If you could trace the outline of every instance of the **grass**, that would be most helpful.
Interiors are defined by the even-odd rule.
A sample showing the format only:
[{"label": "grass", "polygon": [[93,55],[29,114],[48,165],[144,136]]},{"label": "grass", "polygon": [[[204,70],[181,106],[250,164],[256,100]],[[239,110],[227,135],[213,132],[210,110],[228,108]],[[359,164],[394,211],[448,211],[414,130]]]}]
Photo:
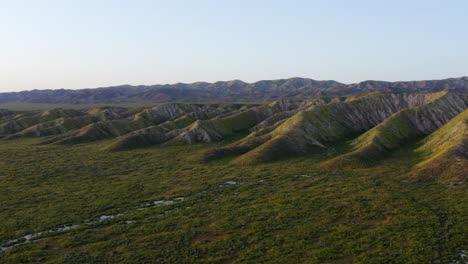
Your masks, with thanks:
[{"label": "grass", "polygon": [[[84,226],[64,232],[45,234],[40,241],[19,246],[0,253],[0,263],[282,263],[429,263],[438,260],[444,263],[458,259],[458,253],[467,248],[466,227],[467,192],[463,186],[452,187],[429,182],[405,182],[405,175],[415,163],[411,152],[402,150],[373,168],[350,170],[323,170],[317,164],[335,154],[327,153],[303,156],[252,166],[240,166],[231,164],[232,157],[205,163],[196,162],[197,156],[211,148],[222,146],[226,143],[148,148],[111,153],[100,151],[109,141],[69,146],[37,145],[39,139],[19,139],[0,142],[0,242],[67,224],[76,224],[106,214],[128,211],[126,215],[116,217],[94,225]],[[140,211],[134,210],[147,201],[171,199],[175,197],[188,197],[184,201]],[[222,184],[228,181],[236,181],[234,185]]]}]

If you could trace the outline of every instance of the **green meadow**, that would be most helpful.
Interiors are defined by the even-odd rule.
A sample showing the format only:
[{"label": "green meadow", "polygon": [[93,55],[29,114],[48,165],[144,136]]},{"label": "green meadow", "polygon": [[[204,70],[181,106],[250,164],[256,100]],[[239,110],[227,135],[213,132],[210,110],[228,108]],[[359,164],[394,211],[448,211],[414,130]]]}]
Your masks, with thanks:
[{"label": "green meadow", "polygon": [[[467,193],[465,187],[444,185],[433,182],[413,182],[404,176],[417,160],[410,151],[402,150],[380,163],[365,169],[345,170],[321,169],[318,163],[337,154],[325,152],[256,165],[232,165],[229,158],[205,163],[199,162],[197,158],[202,152],[224,143],[147,148],[129,151],[111,152],[102,151],[107,141],[69,146],[57,145],[37,145],[39,139],[0,140],[0,243],[63,226],[76,224],[81,226],[64,231],[46,232],[25,243],[0,251],[0,263],[311,263],[446,263],[463,260],[460,254],[467,249]],[[173,201],[156,206],[144,207],[154,201]],[[97,222],[101,215],[122,214]]]}]

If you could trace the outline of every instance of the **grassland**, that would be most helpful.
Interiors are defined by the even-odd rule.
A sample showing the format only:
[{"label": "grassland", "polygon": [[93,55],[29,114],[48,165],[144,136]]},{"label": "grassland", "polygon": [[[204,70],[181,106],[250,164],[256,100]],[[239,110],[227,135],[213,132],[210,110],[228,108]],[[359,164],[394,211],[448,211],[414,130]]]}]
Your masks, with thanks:
[{"label": "grassland", "polygon": [[[117,152],[101,151],[110,141],[72,145],[37,145],[39,139],[0,140],[0,243],[32,233],[72,224],[79,224],[103,215],[126,213],[113,218],[61,232],[45,233],[32,242],[17,246],[0,252],[0,263],[349,263],[445,263],[462,260],[459,253],[468,249],[466,214],[468,201],[466,187],[443,185],[431,181],[417,182],[408,181],[406,174],[419,161],[412,148],[395,151],[392,156],[369,168],[349,170],[320,169],[319,163],[341,153],[326,152],[255,165],[233,165],[230,158],[203,163],[197,162],[198,156],[210,149],[224,145],[230,142],[147,148]],[[175,203],[139,210],[143,204],[157,200],[170,200],[179,197],[186,198]]]}]

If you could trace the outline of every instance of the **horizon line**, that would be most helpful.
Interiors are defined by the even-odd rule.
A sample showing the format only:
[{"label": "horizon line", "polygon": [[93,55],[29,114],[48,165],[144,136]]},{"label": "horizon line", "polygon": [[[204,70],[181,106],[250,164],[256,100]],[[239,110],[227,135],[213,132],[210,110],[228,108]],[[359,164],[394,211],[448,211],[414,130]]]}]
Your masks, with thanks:
[{"label": "horizon line", "polygon": [[15,93],[35,91],[63,90],[88,90],[101,89],[126,86],[135,87],[145,86],[147,87],[154,86],[177,85],[191,85],[199,83],[213,84],[221,82],[221,83],[236,82],[242,82],[246,84],[253,84],[264,81],[276,81],[296,79],[305,79],[320,82],[335,82],[339,84],[346,85],[350,85],[362,83],[367,82],[379,82],[394,83],[409,82],[432,81],[436,81],[453,79],[457,79],[468,78],[468,75],[464,76],[456,77],[450,77],[439,79],[415,79],[404,81],[395,81],[375,80],[371,79],[365,80],[358,82],[346,83],[330,79],[328,80],[322,80],[314,79],[306,77],[295,77],[275,79],[262,79],[257,81],[249,82],[244,81],[240,79],[235,79],[223,81],[208,82],[204,81],[186,82],[165,83],[155,84],[136,84],[138,85],[128,84],[112,85],[95,87],[81,88],[72,89],[72,88],[41,89],[22,90],[16,91],[10,91],[0,92],[0,94],[7,93]]}]

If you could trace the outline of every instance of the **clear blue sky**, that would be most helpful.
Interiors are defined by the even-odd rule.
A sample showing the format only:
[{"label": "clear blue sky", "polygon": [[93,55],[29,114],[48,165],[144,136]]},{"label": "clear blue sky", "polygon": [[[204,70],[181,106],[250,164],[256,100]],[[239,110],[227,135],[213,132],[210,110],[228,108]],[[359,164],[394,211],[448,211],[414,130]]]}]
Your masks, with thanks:
[{"label": "clear blue sky", "polygon": [[277,79],[297,76],[323,80],[328,79],[349,83],[372,79],[393,81],[398,80],[437,79],[468,75],[468,1],[464,0],[322,0],[281,0],[160,0],[0,0],[0,91],[67,88],[73,89],[126,84],[149,84],[240,79],[249,82],[265,79]]}]

